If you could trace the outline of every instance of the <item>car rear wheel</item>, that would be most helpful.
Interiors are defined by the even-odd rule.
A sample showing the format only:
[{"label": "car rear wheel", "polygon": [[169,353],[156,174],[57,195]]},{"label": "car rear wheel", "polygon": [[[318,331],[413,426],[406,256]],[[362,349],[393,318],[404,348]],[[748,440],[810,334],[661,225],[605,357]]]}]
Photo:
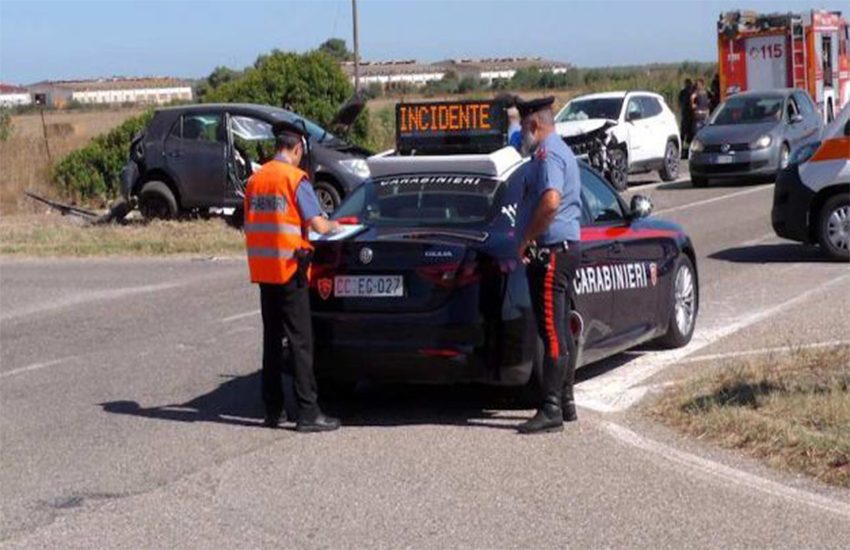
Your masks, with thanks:
[{"label": "car rear wheel", "polygon": [[659,172],[661,179],[666,182],[672,181],[678,178],[680,157],[679,148],[675,141],[669,141],[666,146],[665,151],[664,163],[661,170]]},{"label": "car rear wheel", "polygon": [[670,318],[666,334],[659,339],[660,344],[669,348],[678,348],[687,345],[691,340],[695,326],[699,303],[699,295],[696,275],[693,264],[688,256],[682,254],[677,261],[673,276],[671,287],[671,305]]},{"label": "car rear wheel", "polygon": [[321,180],[314,183],[314,189],[320,206],[325,213],[330,214],[337,208],[341,201],[341,196],[337,189],[329,182]]},{"label": "car rear wheel", "polygon": [[693,187],[701,188],[708,186],[708,178],[701,176],[691,175],[691,179]]},{"label": "car rear wheel", "polygon": [[164,183],[160,181],[150,181],[144,184],[139,194],[139,209],[144,218],[149,219],[172,219],[176,217],[178,213],[178,208],[176,199],[170,188]]},{"label": "car rear wheel", "polygon": [[832,197],[824,204],[821,210],[819,220],[819,244],[833,259],[846,261],[850,259],[850,250],[847,245],[850,240],[850,200],[846,194],[840,194]]},{"label": "car rear wheel", "polygon": [[628,161],[626,153],[623,149],[613,149],[608,152],[608,167],[606,175],[610,183],[619,191],[625,191],[628,187]]}]

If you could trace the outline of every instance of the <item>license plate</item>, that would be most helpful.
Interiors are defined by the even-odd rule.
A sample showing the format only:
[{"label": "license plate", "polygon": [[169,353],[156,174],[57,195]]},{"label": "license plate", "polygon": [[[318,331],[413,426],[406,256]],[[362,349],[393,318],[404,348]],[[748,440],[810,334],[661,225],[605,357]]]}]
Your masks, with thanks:
[{"label": "license plate", "polygon": [[729,164],[733,163],[733,157],[729,155],[718,155],[716,159],[718,164]]},{"label": "license plate", "polygon": [[334,297],[404,297],[403,276],[397,275],[376,275],[374,276],[336,276],[334,279]]}]

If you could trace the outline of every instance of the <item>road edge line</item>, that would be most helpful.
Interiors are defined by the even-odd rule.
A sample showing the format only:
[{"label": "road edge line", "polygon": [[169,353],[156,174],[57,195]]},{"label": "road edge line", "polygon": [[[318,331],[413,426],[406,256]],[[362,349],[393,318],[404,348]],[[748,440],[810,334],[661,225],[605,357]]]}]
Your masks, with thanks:
[{"label": "road edge line", "polygon": [[609,421],[602,421],[603,427],[608,434],[620,442],[648,452],[663,459],[714,478],[718,478],[733,485],[753,489],[773,496],[833,513],[850,519],[850,503],[842,501],[793,487],[765,478],[692,454],[644,437],[629,429]]}]

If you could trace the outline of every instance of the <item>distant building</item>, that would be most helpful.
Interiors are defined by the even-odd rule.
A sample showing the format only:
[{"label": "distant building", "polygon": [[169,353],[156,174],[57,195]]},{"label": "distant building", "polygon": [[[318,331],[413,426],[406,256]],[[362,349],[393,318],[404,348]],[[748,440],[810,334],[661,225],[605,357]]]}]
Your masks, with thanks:
[{"label": "distant building", "polygon": [[[419,86],[431,81],[441,80],[450,70],[461,78],[470,77],[484,80],[489,83],[496,79],[511,79],[518,70],[533,67],[556,74],[566,73],[570,66],[566,63],[538,58],[512,57],[510,58],[450,59],[434,63],[421,63],[414,60],[403,60],[372,62],[366,61],[360,63],[360,82],[364,87],[376,82],[387,88],[391,88],[395,85],[403,84]],[[341,67],[353,83],[354,77],[354,62],[344,62]]]},{"label": "distant building", "polygon": [[[359,72],[361,85],[366,86],[377,83],[388,89],[403,84],[412,85],[423,85],[428,82],[442,79],[446,72],[429,64],[423,64],[413,60],[396,60],[398,61],[360,62]],[[354,62],[343,62],[342,67],[344,72],[354,81]]]},{"label": "distant building", "polygon": [[45,81],[34,84],[27,87],[31,92],[45,94],[49,105],[62,108],[72,101],[83,104],[139,104],[162,105],[177,101],[192,101],[194,96],[191,84],[185,81],[166,77],[146,78],[117,78],[85,80]]},{"label": "distant building", "polygon": [[433,64],[433,66],[440,67],[447,71],[452,70],[462,77],[468,76],[485,80],[489,83],[496,79],[511,79],[518,70],[536,68],[544,72],[550,72],[554,74],[563,74],[569,69],[570,65],[562,62],[544,59],[539,57],[510,57],[505,58],[461,59],[453,59],[441,61]]},{"label": "distant building", "polygon": [[0,83],[0,107],[13,107],[31,105],[32,103],[32,97],[30,93],[27,89],[17,86],[4,84]]}]

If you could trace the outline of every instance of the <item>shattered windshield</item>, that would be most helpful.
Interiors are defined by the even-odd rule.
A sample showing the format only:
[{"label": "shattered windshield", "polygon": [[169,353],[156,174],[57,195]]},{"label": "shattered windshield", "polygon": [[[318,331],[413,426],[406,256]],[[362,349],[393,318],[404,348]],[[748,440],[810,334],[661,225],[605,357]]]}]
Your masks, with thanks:
[{"label": "shattered windshield", "polygon": [[556,122],[565,122],[578,120],[597,119],[618,119],[623,102],[623,98],[595,98],[593,99],[579,99],[570,101],[557,118]]}]

